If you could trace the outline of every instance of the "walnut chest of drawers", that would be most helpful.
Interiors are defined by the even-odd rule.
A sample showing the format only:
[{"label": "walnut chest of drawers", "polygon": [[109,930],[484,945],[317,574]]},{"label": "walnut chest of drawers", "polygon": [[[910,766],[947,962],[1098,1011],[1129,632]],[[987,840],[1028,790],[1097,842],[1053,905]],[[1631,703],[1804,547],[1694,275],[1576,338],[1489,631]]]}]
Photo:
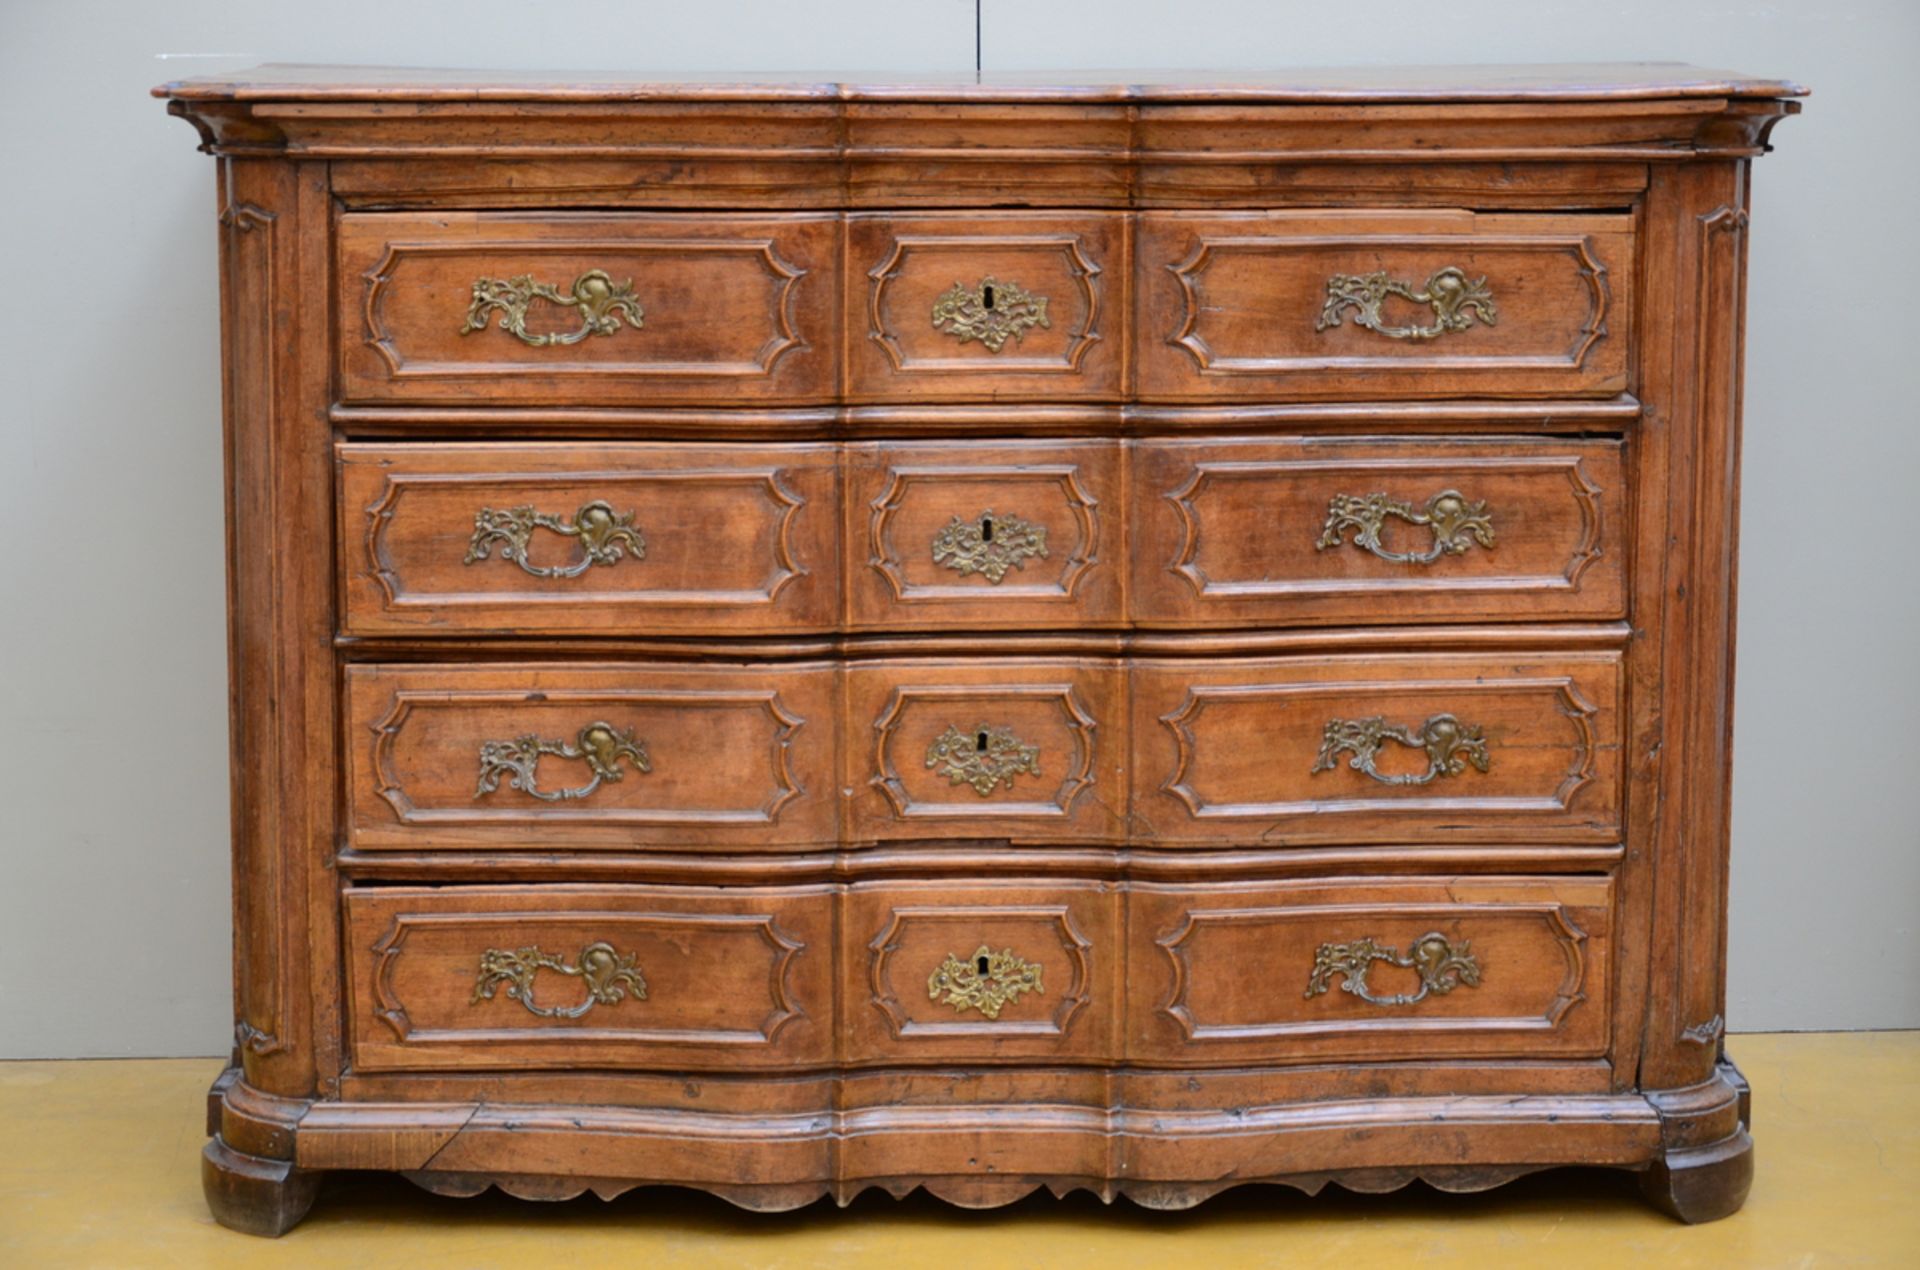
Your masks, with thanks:
[{"label": "walnut chest of drawers", "polygon": [[236,1053],[212,1095],[205,1189],[219,1221],[271,1235],[300,1219],[328,1169],[399,1170],[434,1191],[553,1197],[680,1183],[766,1210],[919,1186],[963,1206],[1001,1205],[1042,1186],[1181,1208],[1238,1183],[1475,1189],[1560,1163],[1636,1169],[1653,1201],[1689,1221],[1737,1209],[1752,1171],[1745,1085],[1721,1052],[1736,471],[1749,165],[1801,89],[1720,72],[1646,66],[1205,79],[668,83],[279,68],[159,88],[218,158],[230,546]]}]

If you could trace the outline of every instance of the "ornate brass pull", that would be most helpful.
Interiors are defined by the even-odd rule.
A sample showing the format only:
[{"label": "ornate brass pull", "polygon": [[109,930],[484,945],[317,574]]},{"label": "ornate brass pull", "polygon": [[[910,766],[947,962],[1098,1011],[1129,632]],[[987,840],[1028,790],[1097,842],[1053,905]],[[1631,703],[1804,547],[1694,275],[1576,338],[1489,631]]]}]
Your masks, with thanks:
[{"label": "ornate brass pull", "polygon": [[[643,743],[635,741],[631,728],[622,733],[606,722],[595,722],[582,729],[575,744],[544,740],[531,733],[511,740],[484,742],[480,751],[480,775],[475,800],[497,789],[500,776],[507,775],[509,786],[547,802],[586,798],[606,782],[620,781],[625,775],[621,760],[630,758],[641,773],[651,772],[650,761]],[[536,787],[536,766],[542,754],[586,761],[593,777],[587,785],[575,788],[543,791]]]},{"label": "ornate brass pull", "polygon": [[1026,558],[1048,556],[1046,529],[1013,516],[997,517],[990,508],[969,522],[955,516],[934,538],[931,545],[933,560],[963,575],[983,574],[991,584],[1001,583],[1009,568],[1023,568]]},{"label": "ornate brass pull", "polygon": [[[1419,291],[1407,283],[1391,280],[1385,270],[1364,275],[1336,275],[1327,282],[1327,299],[1315,326],[1316,332],[1340,325],[1343,312],[1351,307],[1355,325],[1393,339],[1419,341],[1434,339],[1444,334],[1470,329],[1475,316],[1488,327],[1496,324],[1498,314],[1484,277],[1471,281],[1460,268],[1448,266],[1435,271]],[[1387,295],[1397,295],[1418,304],[1431,305],[1436,320],[1432,326],[1388,326],[1380,310]]]},{"label": "ornate brass pull", "polygon": [[1020,959],[1010,948],[994,953],[983,943],[968,960],[963,961],[951,954],[932,973],[928,982],[930,999],[950,1004],[958,1014],[968,1009],[976,1010],[989,1019],[997,1019],[1002,1008],[1026,992],[1043,993],[1040,965]]},{"label": "ornate brass pull", "polygon": [[[1324,550],[1341,545],[1348,530],[1356,531],[1352,543],[1387,561],[1428,565],[1444,554],[1463,555],[1475,541],[1491,550],[1496,540],[1485,502],[1469,502],[1456,490],[1445,490],[1429,498],[1424,507],[1416,512],[1411,503],[1390,499],[1384,492],[1364,495],[1335,494],[1329,502],[1327,517],[1316,548]],[[1435,541],[1426,552],[1394,552],[1382,546],[1381,535],[1387,516],[1395,516],[1413,525],[1429,527]]]},{"label": "ornate brass pull", "polygon": [[[555,287],[535,282],[530,274],[506,279],[480,278],[473,283],[471,304],[460,332],[461,336],[485,329],[492,312],[499,311],[498,326],[534,347],[573,345],[593,335],[612,335],[619,331],[622,318],[634,329],[643,329],[644,313],[632,290],[632,280],[617,284],[603,270],[591,270],[576,277],[565,294]],[[580,310],[583,325],[576,331],[534,334],[525,328],[529,307],[536,298]]]},{"label": "ornate brass pull", "polygon": [[[645,559],[646,545],[640,530],[633,525],[634,513],[618,514],[608,502],[596,500],[582,505],[571,519],[536,512],[530,504],[506,509],[482,508],[475,516],[475,527],[464,561],[468,566],[489,558],[494,544],[499,542],[501,556],[535,577],[577,577],[595,564],[613,565],[629,552],[635,560]],[[572,565],[537,566],[529,560],[530,538],[537,527],[580,540],[583,558]]]},{"label": "ornate brass pull", "polygon": [[[633,954],[622,956],[607,942],[595,942],[582,949],[577,965],[570,965],[558,955],[543,954],[536,945],[514,950],[488,948],[481,956],[477,981],[469,1004],[474,1005],[494,998],[496,990],[504,983],[506,995],[537,1016],[551,1018],[579,1018],[598,1004],[613,1006],[631,994],[635,1000],[647,1000],[647,986]],[[583,979],[588,993],[586,1000],[572,1007],[540,1006],[533,1001],[534,978],[542,968]]]},{"label": "ornate brass pull", "polygon": [[[1481,982],[1481,969],[1471,954],[1468,940],[1455,945],[1439,932],[1430,932],[1413,941],[1406,956],[1369,938],[1343,943],[1327,943],[1320,945],[1304,996],[1310,998],[1327,993],[1333,975],[1343,976],[1341,990],[1377,1006],[1394,1007],[1415,1004],[1431,994],[1446,994],[1463,984],[1472,988]],[[1419,984],[1417,992],[1383,996],[1372,994],[1367,983],[1368,969],[1376,961],[1417,971]]]},{"label": "ornate brass pull", "polygon": [[[1330,720],[1325,726],[1322,745],[1311,773],[1334,769],[1342,752],[1352,751],[1349,766],[1386,785],[1424,785],[1438,778],[1461,775],[1469,764],[1484,774],[1490,767],[1488,748],[1481,728],[1464,724],[1450,713],[1431,716],[1417,732],[1398,725],[1388,725],[1382,716],[1358,720]],[[1383,742],[1387,740],[1425,750],[1430,764],[1427,772],[1394,775],[1378,772],[1374,761]]]},{"label": "ornate brass pull", "polygon": [[943,768],[952,785],[969,784],[983,797],[989,796],[1003,783],[1011,790],[1015,775],[1023,772],[1039,777],[1038,747],[1022,744],[1009,728],[978,724],[972,731],[964,732],[951,725],[929,748],[926,760],[927,768]]},{"label": "ornate brass pull", "polygon": [[1026,330],[1033,327],[1051,328],[1047,311],[1048,297],[1032,295],[1014,283],[984,277],[976,287],[970,289],[957,282],[936,300],[932,309],[932,326],[956,337],[963,344],[977,339],[992,353],[998,354],[1009,338],[1022,341]]}]

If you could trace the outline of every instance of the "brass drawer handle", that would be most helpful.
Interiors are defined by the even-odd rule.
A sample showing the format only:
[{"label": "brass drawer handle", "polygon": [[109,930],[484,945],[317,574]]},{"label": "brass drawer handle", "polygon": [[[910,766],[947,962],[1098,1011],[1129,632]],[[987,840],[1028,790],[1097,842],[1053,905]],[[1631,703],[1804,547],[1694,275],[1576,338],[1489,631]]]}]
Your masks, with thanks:
[{"label": "brass drawer handle", "polygon": [[[1497,312],[1484,277],[1471,281],[1460,268],[1448,266],[1433,272],[1422,289],[1416,290],[1410,284],[1389,279],[1385,270],[1363,275],[1335,275],[1327,282],[1327,299],[1314,328],[1319,332],[1340,325],[1343,312],[1351,307],[1355,325],[1396,340],[1423,341],[1471,328],[1475,316],[1488,327],[1497,324]],[[1389,294],[1432,307],[1436,320],[1432,326],[1388,326],[1382,314],[1382,305]]]},{"label": "brass drawer handle", "polygon": [[[650,760],[643,743],[636,741],[631,728],[622,733],[603,721],[584,726],[574,744],[544,740],[530,733],[511,740],[484,742],[479,753],[481,772],[474,799],[496,791],[500,777],[506,775],[510,787],[545,801],[581,800],[595,792],[602,783],[623,780],[622,759],[630,759],[641,773],[651,772]],[[584,760],[593,776],[588,785],[545,792],[536,787],[536,769],[542,755]]]},{"label": "brass drawer handle", "polygon": [[999,353],[1009,338],[1019,343],[1028,329],[1036,326],[1051,329],[1047,310],[1048,298],[1031,294],[1014,283],[984,277],[977,286],[970,289],[958,283],[935,300],[932,310],[932,326],[955,337],[961,344],[978,340],[992,353]]},{"label": "brass drawer handle", "polygon": [[[534,347],[574,345],[593,335],[612,335],[619,331],[622,318],[634,329],[643,329],[644,313],[632,290],[632,280],[617,284],[603,270],[591,270],[576,277],[564,293],[556,287],[535,282],[530,274],[504,279],[482,277],[473,282],[471,305],[459,334],[466,335],[485,329],[494,310],[499,312],[498,326]],[[526,329],[529,306],[537,299],[580,310],[582,325],[576,331],[533,334]]]},{"label": "brass drawer handle", "polygon": [[[606,501],[594,500],[581,506],[571,519],[538,512],[530,505],[502,509],[482,508],[475,516],[475,526],[464,561],[468,566],[489,558],[494,544],[499,542],[501,557],[518,565],[524,572],[539,577],[569,578],[578,576],[594,565],[612,565],[630,553],[635,560],[645,559],[646,545],[640,530],[633,525],[634,513],[618,514]],[[571,565],[536,566],[529,559],[530,541],[535,529],[544,529],[579,540],[583,558]]]},{"label": "brass drawer handle", "polygon": [[1020,959],[1010,948],[994,953],[983,943],[968,960],[963,961],[950,953],[942,964],[932,972],[928,982],[930,999],[951,1005],[958,1014],[972,1008],[989,1019],[997,1019],[1003,1007],[1028,991],[1043,993],[1040,965]]},{"label": "brass drawer handle", "polygon": [[[543,954],[536,945],[514,950],[489,948],[481,954],[477,981],[469,1005],[493,999],[498,988],[504,984],[507,997],[520,1002],[530,1013],[547,1018],[579,1018],[598,1004],[613,1006],[630,995],[636,1000],[647,1000],[647,985],[632,953],[621,957],[609,943],[595,942],[584,947],[575,966],[556,955]],[[584,979],[588,997],[576,1006],[540,1006],[533,1000],[534,978],[543,969]]]},{"label": "brass drawer handle", "polygon": [[929,748],[926,760],[927,768],[943,768],[952,785],[969,784],[983,797],[989,796],[1003,783],[1011,790],[1015,775],[1023,773],[1039,776],[1038,747],[1021,743],[1010,728],[980,724],[966,733],[951,725]]},{"label": "brass drawer handle", "polygon": [[[1353,543],[1384,560],[1400,563],[1431,564],[1444,554],[1457,555],[1465,553],[1475,541],[1488,550],[1495,546],[1495,533],[1484,501],[1470,502],[1457,491],[1449,489],[1433,495],[1419,511],[1407,502],[1391,499],[1385,492],[1363,495],[1335,494],[1329,502],[1326,520],[1316,546],[1321,551],[1341,545],[1348,530],[1354,531]],[[1380,541],[1385,522],[1389,515],[1431,530],[1434,541],[1426,552],[1397,552],[1386,549]]]},{"label": "brass drawer handle", "polygon": [[[1430,932],[1413,941],[1406,956],[1368,937],[1343,943],[1327,943],[1320,945],[1304,996],[1310,998],[1327,993],[1332,976],[1343,975],[1342,990],[1376,1006],[1389,1007],[1412,1005],[1432,994],[1447,994],[1463,984],[1474,988],[1481,983],[1481,969],[1471,954],[1469,940],[1454,944],[1439,932]],[[1375,961],[1415,970],[1420,980],[1417,992],[1383,996],[1372,994],[1367,983],[1367,971]]]},{"label": "brass drawer handle", "polygon": [[970,521],[955,517],[931,541],[933,560],[965,576],[981,573],[993,584],[1001,583],[1009,568],[1024,568],[1025,560],[1032,557],[1047,558],[1047,529],[1012,516],[999,517],[989,508]]},{"label": "brass drawer handle", "polygon": [[[1438,778],[1461,775],[1469,764],[1482,773],[1489,770],[1490,758],[1482,727],[1465,725],[1452,714],[1438,714],[1427,719],[1417,731],[1388,723],[1380,716],[1357,720],[1333,719],[1325,725],[1322,745],[1311,773],[1335,769],[1340,753],[1352,751],[1348,766],[1381,783],[1395,786],[1424,785]],[[1378,772],[1374,761],[1383,742],[1388,740],[1425,751],[1430,762],[1427,772],[1394,775]]]}]

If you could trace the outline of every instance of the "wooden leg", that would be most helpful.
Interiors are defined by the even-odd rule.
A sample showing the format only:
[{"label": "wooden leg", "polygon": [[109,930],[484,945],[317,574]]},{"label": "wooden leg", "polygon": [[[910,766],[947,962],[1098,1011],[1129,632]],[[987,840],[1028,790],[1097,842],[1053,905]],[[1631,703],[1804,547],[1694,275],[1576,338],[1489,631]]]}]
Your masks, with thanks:
[{"label": "wooden leg", "polygon": [[265,1159],[232,1150],[218,1135],[210,1140],[203,1153],[202,1176],[205,1199],[217,1223],[243,1233],[276,1238],[301,1222],[313,1204],[322,1174],[297,1168],[289,1161]]},{"label": "wooden leg", "polygon": [[1721,1219],[1739,1210],[1748,1195],[1753,1176],[1754,1145],[1743,1123],[1731,1138],[1703,1147],[1670,1151],[1641,1175],[1641,1191],[1650,1204],[1691,1225]]}]

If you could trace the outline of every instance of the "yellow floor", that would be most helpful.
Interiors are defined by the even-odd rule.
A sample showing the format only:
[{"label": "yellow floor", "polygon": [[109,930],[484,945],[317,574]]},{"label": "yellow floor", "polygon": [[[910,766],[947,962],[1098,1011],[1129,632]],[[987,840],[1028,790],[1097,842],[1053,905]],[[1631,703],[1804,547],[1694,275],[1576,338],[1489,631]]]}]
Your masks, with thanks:
[{"label": "yellow floor", "polygon": [[844,1211],[825,1203],[786,1215],[748,1215],[705,1195],[669,1190],[636,1191],[608,1205],[589,1197],[563,1204],[435,1198],[394,1177],[335,1176],[306,1222],[276,1243],[234,1234],[212,1224],[199,1196],[202,1094],[219,1066],[211,1060],[0,1063],[0,1267],[446,1267],[615,1266],[656,1270],[698,1266],[912,1270],[1097,1267],[1101,1270],[1305,1266],[1433,1268],[1535,1265],[1655,1268],[1891,1265],[1920,1268],[1920,1032],[1735,1036],[1729,1047],[1753,1085],[1759,1170],[1747,1209],[1722,1223],[1686,1228],[1641,1205],[1627,1176],[1603,1171],[1544,1173],[1479,1196],[1443,1196],[1416,1187],[1388,1196],[1357,1196],[1331,1188],[1315,1200],[1278,1188],[1241,1188],[1186,1213],[1158,1213],[1078,1196],[1060,1202],[1041,1195],[996,1212],[960,1212],[918,1195],[902,1203],[872,1191]]}]

